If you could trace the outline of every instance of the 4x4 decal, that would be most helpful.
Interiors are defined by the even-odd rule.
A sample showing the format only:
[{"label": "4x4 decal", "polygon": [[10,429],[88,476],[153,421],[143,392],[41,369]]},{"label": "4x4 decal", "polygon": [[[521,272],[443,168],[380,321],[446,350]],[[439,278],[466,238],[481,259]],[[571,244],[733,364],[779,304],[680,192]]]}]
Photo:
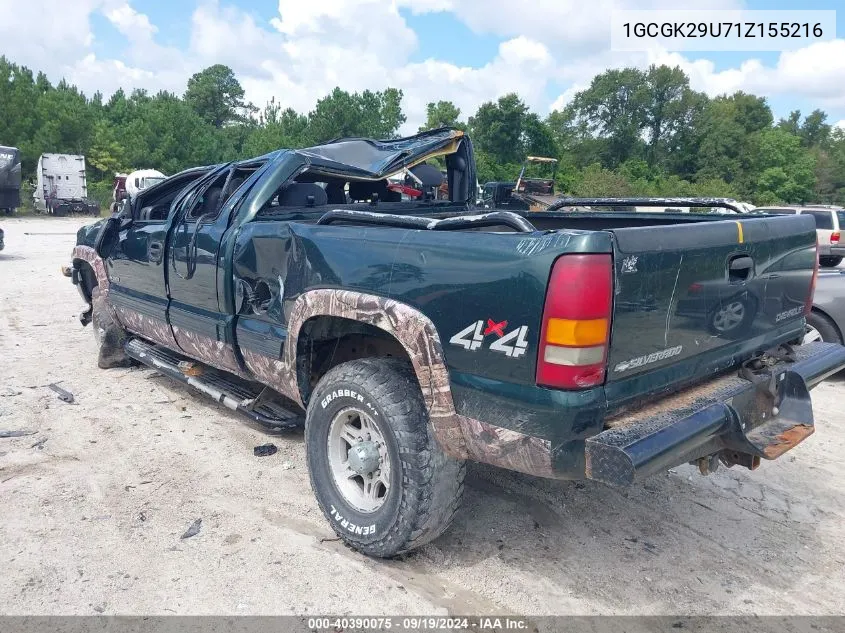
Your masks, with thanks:
[{"label": "4x4 decal", "polygon": [[518,358],[524,354],[528,346],[527,338],[528,326],[521,326],[505,334],[508,321],[497,322],[488,318],[486,322],[482,320],[475,321],[451,337],[449,342],[462,347],[470,351],[475,351],[483,346],[485,337],[494,333],[498,338],[489,345],[489,350],[503,353],[512,358]]}]

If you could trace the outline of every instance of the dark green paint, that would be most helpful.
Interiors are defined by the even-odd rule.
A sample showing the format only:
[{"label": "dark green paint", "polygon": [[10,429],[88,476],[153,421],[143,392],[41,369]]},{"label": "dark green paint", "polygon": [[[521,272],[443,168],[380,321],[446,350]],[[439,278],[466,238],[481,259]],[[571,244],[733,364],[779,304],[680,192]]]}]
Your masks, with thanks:
[{"label": "dark green paint", "polygon": [[[601,431],[607,411],[641,400],[734,365],[760,350],[797,337],[804,327],[800,311],[780,320],[777,316],[803,305],[812,271],[806,257],[789,269],[783,260],[809,252],[815,240],[812,219],[805,216],[754,219],[687,214],[561,213],[525,214],[539,229],[533,233],[464,232],[315,224],[328,208],[298,209],[264,218],[259,211],[276,190],[309,165],[300,153],[280,151],[269,156],[236,199],[230,199],[217,218],[203,225],[196,236],[198,258],[192,279],[185,279],[187,248],[196,230],[196,222],[182,222],[183,204],[230,166],[223,166],[189,185],[174,202],[167,222],[133,224],[121,237],[121,246],[107,262],[116,302],[128,302],[175,325],[273,357],[281,357],[291,309],[299,295],[316,288],[337,288],[393,298],[417,309],[434,323],[444,348],[457,413],[551,441],[556,467],[563,473],[583,472],[583,440]],[[583,391],[554,390],[535,386],[538,339],[550,271],[557,257],[571,253],[612,253],[615,270],[614,312],[607,385]],[[451,337],[476,321],[507,321],[506,332],[527,325],[527,352],[516,359],[488,348],[497,336],[487,335],[481,348],[471,351],[450,342]],[[741,332],[716,334],[707,326],[712,310],[740,293],[756,301],[755,313]],[[260,315],[236,304],[238,281],[265,285],[271,298]],[[624,371],[613,371],[617,364],[676,346],[683,348],[676,356]],[[755,267],[741,284],[729,276],[729,263],[737,256],[752,256]],[[166,243],[161,263],[149,262],[149,242],[156,240]],[[467,213],[469,201],[438,209],[437,217]],[[78,243],[93,244],[98,225],[80,229]],[[380,211],[408,214],[410,206],[381,204]],[[740,244],[735,218],[744,222],[746,239]]]}]

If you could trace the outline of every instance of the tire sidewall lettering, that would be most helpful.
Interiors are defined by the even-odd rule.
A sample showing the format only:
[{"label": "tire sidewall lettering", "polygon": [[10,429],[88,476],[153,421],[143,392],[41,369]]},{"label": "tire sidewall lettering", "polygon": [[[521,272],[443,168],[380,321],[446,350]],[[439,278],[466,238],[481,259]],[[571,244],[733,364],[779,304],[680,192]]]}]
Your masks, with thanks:
[{"label": "tire sidewall lettering", "polygon": [[[338,381],[324,391],[314,393],[306,433],[306,443],[315,445],[307,447],[313,487],[320,487],[324,511],[337,531],[345,533],[363,542],[371,542],[381,540],[394,525],[400,510],[402,491],[401,463],[396,440],[376,401],[357,386]],[[332,419],[341,410],[350,407],[365,409],[379,426],[386,443],[391,462],[391,483],[388,497],[383,506],[375,512],[369,514],[358,511],[347,502],[335,484],[328,461],[327,442]],[[319,459],[312,459],[315,451],[319,454]]]}]

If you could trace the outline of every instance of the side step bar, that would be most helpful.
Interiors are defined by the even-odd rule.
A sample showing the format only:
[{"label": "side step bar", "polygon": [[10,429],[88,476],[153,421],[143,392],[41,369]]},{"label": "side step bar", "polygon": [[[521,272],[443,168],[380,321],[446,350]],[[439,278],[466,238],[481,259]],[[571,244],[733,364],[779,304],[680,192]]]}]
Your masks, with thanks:
[{"label": "side step bar", "polygon": [[305,424],[302,414],[291,411],[280,402],[281,397],[262,385],[250,382],[184,357],[165,348],[133,338],[127,342],[124,348],[127,356],[203,393],[232,410],[243,414],[260,425],[273,432],[301,427]]}]

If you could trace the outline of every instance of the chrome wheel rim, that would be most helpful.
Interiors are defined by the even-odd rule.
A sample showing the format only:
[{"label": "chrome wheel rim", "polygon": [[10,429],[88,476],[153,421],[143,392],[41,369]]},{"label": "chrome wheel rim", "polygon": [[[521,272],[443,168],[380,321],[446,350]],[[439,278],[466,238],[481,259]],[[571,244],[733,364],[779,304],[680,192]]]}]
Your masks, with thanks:
[{"label": "chrome wheel rim", "polygon": [[360,512],[369,514],[378,510],[385,503],[390,487],[390,459],[385,440],[380,428],[369,414],[355,407],[341,409],[333,418],[328,433],[327,447],[330,470],[336,487],[347,503]]},{"label": "chrome wheel rim", "polygon": [[806,344],[816,342],[822,342],[823,338],[819,331],[808,323],[805,327],[805,334],[802,341],[802,344]]},{"label": "chrome wheel rim", "polygon": [[729,331],[736,328],[745,318],[746,309],[744,305],[741,301],[733,301],[721,309],[715,314],[713,322],[714,328],[718,331],[722,332]]}]

